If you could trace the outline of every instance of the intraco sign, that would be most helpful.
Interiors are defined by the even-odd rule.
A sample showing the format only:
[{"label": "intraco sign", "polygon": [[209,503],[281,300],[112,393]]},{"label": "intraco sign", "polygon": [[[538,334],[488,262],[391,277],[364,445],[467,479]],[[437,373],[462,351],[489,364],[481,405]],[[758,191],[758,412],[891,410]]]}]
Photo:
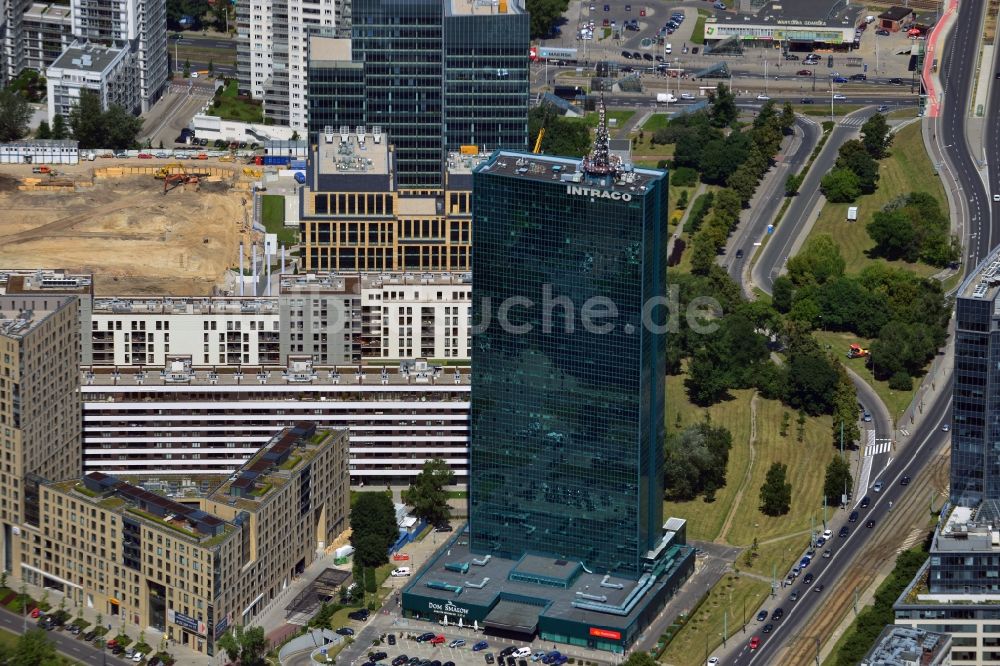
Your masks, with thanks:
[{"label": "intraco sign", "polygon": [[616,640],[621,640],[621,632],[593,627],[589,627],[589,634],[594,637],[611,639]]},{"label": "intraco sign", "polygon": [[565,192],[570,195],[581,196],[585,196],[623,201],[627,202],[632,200],[632,195],[629,193],[601,190],[596,188],[583,187],[574,185],[568,185]]}]

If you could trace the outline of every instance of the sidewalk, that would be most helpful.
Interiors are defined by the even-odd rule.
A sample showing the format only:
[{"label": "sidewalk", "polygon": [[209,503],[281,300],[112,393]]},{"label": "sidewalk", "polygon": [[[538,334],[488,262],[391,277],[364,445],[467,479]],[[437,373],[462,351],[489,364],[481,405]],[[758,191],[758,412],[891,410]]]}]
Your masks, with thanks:
[{"label": "sidewalk", "polygon": [[[219,663],[218,658],[209,657],[169,640],[165,645],[166,651],[175,657],[177,663],[186,666],[209,666]],[[134,641],[138,642],[141,633],[145,643],[152,647],[154,652],[159,651],[163,646],[164,633],[151,628],[139,628],[130,620],[124,624],[124,633]],[[48,593],[48,603],[57,610],[64,595],[53,589],[44,589],[26,583],[25,590],[34,600],[40,600],[44,594]],[[92,624],[96,625],[98,610],[84,607],[82,613],[78,613],[79,608],[67,598],[65,609],[73,619],[79,615]],[[103,626],[110,628],[107,637],[111,638],[122,633],[123,615],[113,616],[102,614]],[[12,577],[7,585],[14,590],[19,590],[21,582]],[[123,608],[124,612],[129,612],[129,608]]]}]

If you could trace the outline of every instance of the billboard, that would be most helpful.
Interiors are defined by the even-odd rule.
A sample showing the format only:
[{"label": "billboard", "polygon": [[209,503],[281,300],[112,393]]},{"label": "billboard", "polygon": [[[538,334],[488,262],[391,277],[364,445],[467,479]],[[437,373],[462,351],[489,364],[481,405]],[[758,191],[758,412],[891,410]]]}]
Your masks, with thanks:
[{"label": "billboard", "polygon": [[539,47],[537,51],[539,59],[545,60],[548,59],[560,59],[575,60],[577,57],[577,48]]},{"label": "billboard", "polygon": [[616,640],[621,640],[621,633],[618,631],[610,630],[594,627],[589,627],[589,635],[594,637],[611,639]]}]

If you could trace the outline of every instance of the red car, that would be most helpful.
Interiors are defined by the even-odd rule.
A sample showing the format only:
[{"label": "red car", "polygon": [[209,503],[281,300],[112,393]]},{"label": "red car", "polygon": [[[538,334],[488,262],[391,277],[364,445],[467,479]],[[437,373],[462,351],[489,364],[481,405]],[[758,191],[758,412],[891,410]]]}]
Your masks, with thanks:
[{"label": "red car", "polygon": [[445,635],[437,635],[429,641],[432,645],[443,644],[446,640]]},{"label": "red car", "polygon": [[761,641],[759,637],[755,636],[750,639],[749,645],[750,650],[757,650],[760,645]]},{"label": "red car", "polygon": [[147,153],[141,153],[137,155],[139,159],[152,159],[154,155]]},{"label": "red car", "polygon": [[36,619],[40,617],[43,613],[39,608],[34,608],[31,612],[31,617]]},{"label": "red car", "polygon": [[814,73],[811,70],[807,69],[802,69],[797,72],[797,75],[804,76],[810,76]]}]

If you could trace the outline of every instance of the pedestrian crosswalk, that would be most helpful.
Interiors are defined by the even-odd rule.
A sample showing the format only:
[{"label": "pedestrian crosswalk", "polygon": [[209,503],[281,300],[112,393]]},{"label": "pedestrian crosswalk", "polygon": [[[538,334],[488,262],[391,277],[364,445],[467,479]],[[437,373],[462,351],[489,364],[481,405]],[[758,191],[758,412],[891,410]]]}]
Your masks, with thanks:
[{"label": "pedestrian crosswalk", "polygon": [[900,429],[899,432],[903,437],[909,436],[909,431],[905,429]]},{"label": "pedestrian crosswalk", "polygon": [[856,114],[842,119],[839,124],[846,127],[856,127],[860,128],[869,118],[866,116]]},{"label": "pedestrian crosswalk", "polygon": [[872,444],[868,444],[865,448],[864,457],[871,457],[883,453],[888,453],[891,449],[891,442],[888,440],[882,440]]}]

